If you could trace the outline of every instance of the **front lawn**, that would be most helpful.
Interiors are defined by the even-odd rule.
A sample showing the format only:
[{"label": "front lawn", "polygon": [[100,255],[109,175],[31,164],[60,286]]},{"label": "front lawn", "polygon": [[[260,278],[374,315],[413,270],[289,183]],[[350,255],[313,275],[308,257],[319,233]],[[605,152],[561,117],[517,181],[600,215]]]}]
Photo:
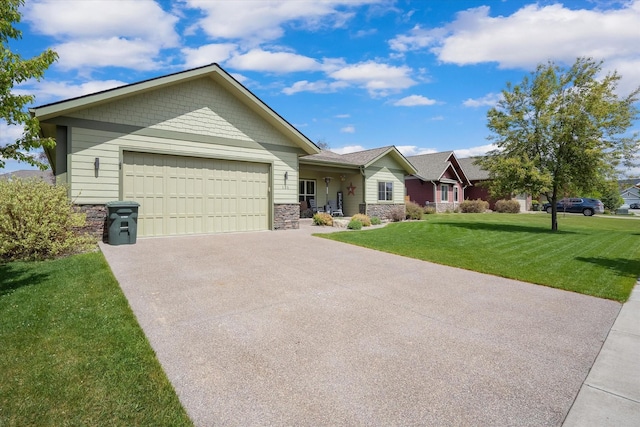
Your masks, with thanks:
[{"label": "front lawn", "polygon": [[52,261],[24,263],[18,262],[0,265],[0,426],[53,426],[76,425],[103,426],[158,426],[162,425],[183,426],[192,425],[178,399],[101,253],[90,253]]},{"label": "front lawn", "polygon": [[550,232],[550,215],[542,214],[439,214],[426,216],[424,221],[395,223],[380,229],[360,232],[344,232],[319,235],[322,237],[432,262],[539,284],[623,302],[627,300],[640,274],[640,220],[558,214],[559,232]]}]

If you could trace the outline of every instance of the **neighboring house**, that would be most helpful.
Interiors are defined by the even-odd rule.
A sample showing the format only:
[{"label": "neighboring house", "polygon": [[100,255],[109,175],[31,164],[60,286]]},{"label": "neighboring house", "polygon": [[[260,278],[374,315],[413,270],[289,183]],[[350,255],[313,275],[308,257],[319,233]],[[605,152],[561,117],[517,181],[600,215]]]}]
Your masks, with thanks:
[{"label": "neighboring house", "polygon": [[466,158],[458,159],[460,165],[464,171],[470,182],[471,186],[466,189],[464,198],[470,200],[475,200],[479,199],[487,201],[491,205],[488,207],[492,210],[496,201],[490,197],[488,186],[484,185],[490,180],[489,172],[475,163],[478,159],[478,157]]},{"label": "neighboring house", "polygon": [[629,205],[633,203],[640,203],[640,187],[634,186],[625,189],[621,191],[620,195],[624,200],[624,204]]},{"label": "neighboring house", "polygon": [[472,185],[470,181],[453,151],[435,153],[413,156],[408,156],[407,159],[416,169],[418,173],[413,176],[406,178],[405,183],[407,194],[410,200],[421,205],[434,206],[437,212],[442,212],[455,210],[461,201],[465,200],[468,188]]},{"label": "neighboring house", "polygon": [[55,182],[55,178],[51,170],[47,170],[43,171],[39,170],[19,170],[17,171],[1,174],[0,175],[0,179],[7,179],[16,178],[25,179],[38,178],[43,180],[48,183],[52,184]]},{"label": "neighboring house", "polygon": [[[326,198],[324,177],[329,178],[330,199],[342,191],[345,214],[381,211],[378,207],[403,204],[403,175],[416,173],[414,169],[394,147],[387,147],[378,152],[331,157],[216,64],[202,67],[33,108],[31,112],[40,122],[43,136],[56,138],[56,148],[46,151],[57,182],[68,185],[71,199],[92,219],[97,234],[104,229],[107,202],[117,200],[139,201],[138,236],[155,236],[298,228],[300,213],[300,201],[312,196],[324,203]],[[381,193],[376,191],[381,184],[386,189]]]},{"label": "neighboring house", "polygon": [[[493,209],[497,200],[492,198],[489,193],[488,187],[484,184],[491,179],[488,172],[475,163],[479,158],[475,157],[458,159],[453,151],[443,152],[406,157],[418,170],[418,174],[405,180],[408,195],[411,200],[421,205],[434,206],[437,212],[442,212],[455,210],[461,201],[482,199],[489,203],[489,209]],[[527,195],[516,195],[512,197],[520,203],[521,211],[528,211],[531,207],[531,197]]]}]

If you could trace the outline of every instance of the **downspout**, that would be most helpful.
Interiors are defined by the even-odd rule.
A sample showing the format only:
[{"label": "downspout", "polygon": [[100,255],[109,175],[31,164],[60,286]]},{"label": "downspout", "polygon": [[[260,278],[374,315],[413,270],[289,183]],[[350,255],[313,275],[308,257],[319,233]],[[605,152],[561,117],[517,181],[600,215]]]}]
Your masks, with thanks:
[{"label": "downspout", "polygon": [[366,180],[365,167],[363,166],[358,167],[363,178],[363,186],[362,184],[363,190],[363,198],[364,210],[364,214],[367,214],[367,210],[366,193]]}]

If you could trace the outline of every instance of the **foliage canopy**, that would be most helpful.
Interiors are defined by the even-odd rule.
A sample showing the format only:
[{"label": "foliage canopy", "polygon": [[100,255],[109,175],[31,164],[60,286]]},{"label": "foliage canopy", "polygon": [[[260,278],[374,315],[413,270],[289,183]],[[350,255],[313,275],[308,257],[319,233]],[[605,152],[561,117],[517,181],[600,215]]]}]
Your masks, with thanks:
[{"label": "foliage canopy", "polygon": [[3,0],[0,4],[0,120],[4,120],[9,125],[24,125],[24,130],[22,136],[14,142],[0,147],[0,169],[4,167],[6,159],[13,159],[26,162],[45,170],[46,165],[28,153],[29,150],[44,146],[53,147],[54,142],[51,138],[42,139],[39,134],[40,129],[38,120],[30,115],[26,108],[36,98],[32,95],[17,95],[12,92],[14,86],[30,79],[41,80],[46,70],[59,57],[56,53],[49,49],[30,59],[24,59],[18,54],[11,51],[9,47],[10,40],[16,40],[22,38],[22,32],[14,26],[22,19],[18,8],[24,4],[24,0]]},{"label": "foliage canopy", "polygon": [[624,98],[615,93],[620,76],[615,72],[602,75],[602,63],[588,58],[578,58],[570,68],[564,69],[551,62],[541,65],[518,85],[507,84],[497,105],[488,112],[488,127],[492,133],[489,138],[498,147],[478,162],[492,177],[491,192],[498,197],[513,193],[544,194],[553,205],[551,230],[557,230],[556,202],[560,196],[587,193],[596,189],[615,175],[615,168],[622,163],[630,165],[640,145],[638,134],[630,135],[626,133],[638,115],[637,103],[640,87]]}]

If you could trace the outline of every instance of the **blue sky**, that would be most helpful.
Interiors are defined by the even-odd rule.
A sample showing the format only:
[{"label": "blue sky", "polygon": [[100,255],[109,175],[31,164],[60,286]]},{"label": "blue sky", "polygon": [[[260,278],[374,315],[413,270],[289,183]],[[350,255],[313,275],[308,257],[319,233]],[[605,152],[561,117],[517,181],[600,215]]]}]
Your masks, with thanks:
[{"label": "blue sky", "polygon": [[[617,70],[623,77],[618,92],[624,96],[640,84],[640,0],[628,1],[570,0],[565,2],[508,0],[405,1],[375,0],[221,0],[154,1],[150,0],[26,0],[21,25],[23,39],[9,46],[24,57],[31,57],[49,46],[61,55],[41,82],[28,81],[18,86],[15,92],[36,94],[36,106],[216,62],[313,141],[324,142],[339,154],[394,144],[406,155],[453,150],[461,157],[483,154],[491,148],[487,140],[486,111],[494,105],[507,81],[518,83],[539,64],[551,60],[561,65],[571,65],[579,55],[605,60],[605,71]],[[0,143],[5,143],[21,132],[0,121]],[[30,167],[8,160],[4,172]],[[640,176],[640,169],[624,171],[629,175]],[[638,122],[631,131],[640,131]]]}]

